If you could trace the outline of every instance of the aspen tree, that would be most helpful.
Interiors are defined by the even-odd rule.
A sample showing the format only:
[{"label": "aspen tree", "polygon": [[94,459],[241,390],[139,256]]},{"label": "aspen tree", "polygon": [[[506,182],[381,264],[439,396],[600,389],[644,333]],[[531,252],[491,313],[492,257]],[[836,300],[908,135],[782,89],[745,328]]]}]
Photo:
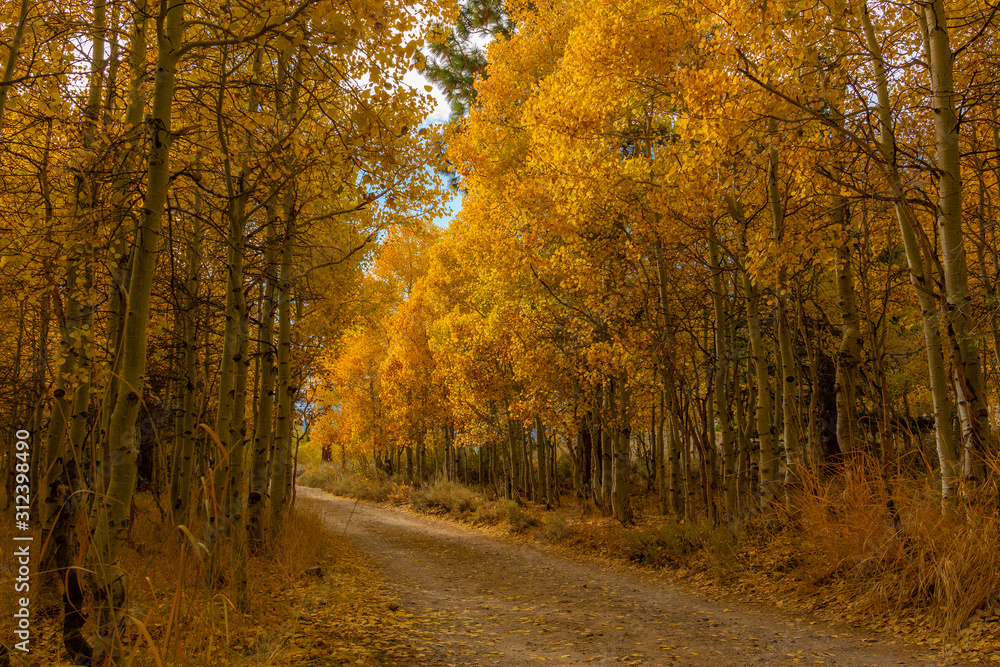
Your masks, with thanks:
[{"label": "aspen tree", "polygon": [[948,329],[956,347],[954,366],[956,395],[963,431],[963,443],[966,479],[971,482],[981,481],[984,473],[983,455],[993,449],[978,343],[972,332],[971,297],[968,286],[968,275],[962,216],[963,189],[960,163],[959,122],[955,104],[954,57],[950,44],[947,9],[944,0],[918,3],[923,12],[919,17],[929,62],[938,172],[938,189],[937,220],[947,307]]},{"label": "aspen tree", "polygon": [[[792,504],[789,487],[798,475],[801,464],[801,446],[797,412],[794,405],[795,393],[798,385],[788,321],[787,294],[787,268],[783,265],[778,268],[776,304],[777,337],[779,349],[783,434],[786,467],[785,494],[786,506],[790,508]],[[779,190],[778,179],[778,153],[776,147],[777,121],[771,118],[768,129],[769,139],[767,177],[767,196],[773,222],[773,239],[778,246],[782,243],[785,229],[785,213]]]},{"label": "aspen tree", "polygon": [[815,348],[806,326],[801,289],[797,285],[796,296],[798,330],[802,337],[802,342],[805,349],[810,376],[810,400],[808,410],[808,420],[806,442],[806,449],[804,453],[804,462],[813,472],[817,471],[821,460],[818,445],[819,397],[820,399],[819,362]]},{"label": "aspen tree", "polygon": [[[977,154],[972,157],[977,174],[980,225],[978,235],[974,237],[981,280],[984,284],[992,344],[994,363],[1000,374],[1000,315],[997,310],[998,296],[996,281],[990,268],[1000,266],[1000,256],[997,251],[996,245],[987,234],[987,230],[993,230],[987,211],[987,202],[992,200],[985,176],[992,170],[996,192],[993,196],[1000,198],[1000,124],[997,117],[997,108],[991,105],[990,116],[993,155],[992,159],[993,167],[990,171]],[[984,370],[987,365],[984,359]],[[982,145],[975,142],[977,147]]]},{"label": "aspen tree", "polygon": [[28,24],[28,16],[31,6],[30,0],[21,0],[19,8],[16,26],[12,37],[8,45],[7,57],[3,67],[0,83],[0,131],[4,130],[4,119],[10,90],[13,84],[14,77],[26,28]]},{"label": "aspen tree", "polygon": [[293,424],[292,404],[295,390],[291,382],[291,287],[292,259],[294,249],[296,225],[293,199],[290,192],[285,194],[285,232],[283,236],[277,291],[278,296],[277,377],[277,408],[275,426],[273,459],[271,472],[270,531],[272,541],[280,535],[289,500],[286,479],[290,471]]},{"label": "aspen tree", "polygon": [[274,321],[276,313],[277,268],[275,264],[277,252],[276,216],[269,206],[267,213],[268,217],[267,236],[265,240],[264,274],[266,282],[258,339],[257,354],[261,361],[261,375],[256,422],[254,432],[248,500],[248,540],[251,553],[257,554],[262,551],[264,543],[264,513],[268,482],[267,471],[273,433],[272,426],[276,375],[277,371],[274,341]]},{"label": "aspen tree", "polygon": [[538,471],[538,480],[539,498],[544,500],[547,506],[552,505],[552,497],[548,462],[546,437],[543,424],[540,416],[536,414],[534,419],[537,445]]},{"label": "aspen tree", "polygon": [[602,509],[607,512],[613,513],[613,500],[615,475],[614,466],[616,447],[616,430],[614,424],[617,405],[616,396],[616,384],[614,378],[607,378],[601,388],[601,409],[599,413],[602,425],[601,454],[601,491],[600,498]]},{"label": "aspen tree", "polygon": [[[60,360],[53,397],[53,407],[45,443],[45,469],[43,521],[49,549],[43,556],[43,567],[63,591],[63,643],[71,655],[89,660],[93,651],[82,635],[84,598],[74,561],[78,547],[74,529],[81,512],[86,471],[84,444],[89,418],[93,363],[91,342],[93,338],[93,240],[97,225],[93,203],[98,192],[92,161],[85,157],[75,170],[72,196],[74,226],[67,234],[65,302],[55,294],[54,302],[60,326]],[[85,154],[93,148],[99,120],[106,62],[105,57],[106,6],[99,0],[93,7],[91,63],[80,143]]]},{"label": "aspen tree", "polygon": [[[993,150],[994,178],[997,200],[1000,201],[1000,116],[997,105],[993,105],[991,109],[992,141]],[[993,336],[994,355],[998,374],[1000,374],[1000,323],[996,314],[997,293],[995,283],[991,283],[992,310],[991,325]],[[997,256],[995,243],[991,246],[994,248],[993,263],[994,267],[1000,267],[1000,260]],[[988,275],[984,269],[983,276]]]},{"label": "aspen tree", "polygon": [[118,560],[129,529],[129,512],[136,479],[136,458],[135,425],[144,391],[150,298],[158,248],[160,224],[166,202],[170,175],[171,119],[176,70],[183,36],[185,3],[178,2],[163,8],[157,23],[157,62],[152,109],[147,125],[150,133],[147,161],[147,182],[133,256],[128,305],[125,315],[121,349],[121,385],[109,423],[108,484],[106,496],[100,500],[93,540],[97,591],[101,604],[100,625],[105,628],[103,655],[115,644],[124,616],[120,615],[126,598],[125,575]]},{"label": "aspen tree", "polygon": [[[130,232],[126,204],[130,184],[126,169],[113,184],[113,197],[118,208],[116,226],[110,245],[110,259],[108,293],[108,311],[106,329],[106,346],[112,360],[103,393],[100,410],[95,467],[95,489],[99,495],[106,492],[109,473],[110,442],[108,438],[112,410],[116,403],[120,382],[124,322],[127,303],[127,290],[130,284],[132,256],[128,251]],[[147,2],[139,0],[131,12],[131,31],[129,43],[129,61],[131,80],[125,118],[127,140],[128,164],[134,164],[142,150],[140,136],[146,99],[144,94],[147,48]],[[96,513],[99,503],[93,503],[92,512]]]},{"label": "aspen tree", "polygon": [[186,279],[182,295],[183,305],[181,312],[184,356],[183,367],[184,371],[180,428],[175,437],[179,438],[179,446],[175,448],[177,459],[174,463],[170,491],[170,506],[174,523],[185,524],[189,521],[189,507],[195,459],[195,434],[197,415],[198,355],[198,338],[196,306],[198,300],[199,270],[202,258],[201,253],[202,232],[201,211],[201,196],[196,193],[192,221],[192,237],[187,249],[186,266]]},{"label": "aspen tree", "polygon": [[[847,198],[838,192],[830,196],[829,222],[835,233],[840,234],[835,253],[836,262],[834,273],[840,317],[841,340],[836,359],[835,373],[836,411],[836,433],[839,447],[843,453],[853,452],[859,444],[857,402],[858,369],[861,363],[862,340],[856,301],[852,249],[857,239],[851,224],[850,207]],[[833,139],[836,152],[832,161],[834,169],[841,171],[844,167],[840,155],[848,146],[843,134],[845,123],[843,109],[846,76],[842,59],[837,58],[827,79],[823,81],[821,95],[830,113],[830,120],[839,128]],[[836,4],[831,20],[838,31],[843,30],[844,7]],[[814,398],[817,384],[815,363],[811,358],[810,363]],[[815,419],[815,407],[811,405],[810,420]],[[847,46],[837,45],[839,51]],[[811,425],[810,438],[814,437]]]},{"label": "aspen tree", "polygon": [[836,255],[837,262],[835,274],[839,307],[841,314],[841,341],[836,362],[836,394],[837,416],[836,432],[839,445],[844,452],[853,452],[859,439],[856,432],[857,420],[857,369],[860,363],[861,336],[856,301],[851,251],[852,237],[847,217],[848,205],[844,198],[837,197],[831,209],[831,224],[844,231],[844,237]]},{"label": "aspen tree", "polygon": [[622,373],[619,380],[609,383],[609,399],[613,423],[613,471],[611,495],[611,506],[613,514],[621,523],[627,525],[633,522],[632,510],[629,497],[630,489],[630,438],[629,415],[631,391],[626,373]]},{"label": "aspen tree", "polygon": [[[282,238],[278,279],[276,287],[278,308],[277,363],[277,406],[274,430],[274,448],[272,458],[270,486],[270,533],[272,545],[281,532],[289,500],[286,480],[290,477],[293,424],[293,402],[296,389],[292,386],[291,369],[291,298],[293,262],[297,232],[295,180],[291,179],[285,186],[282,199],[282,215],[285,227]],[[283,56],[278,65],[279,78],[275,106],[279,117],[292,124],[298,118],[298,101],[300,86],[300,59],[290,64]],[[289,154],[286,158],[292,171],[294,157]]]},{"label": "aspen tree", "polygon": [[715,350],[715,375],[713,383],[714,401],[714,419],[718,421],[721,431],[722,459],[722,483],[726,512],[730,520],[736,515],[736,480],[734,438],[726,392],[729,369],[728,316],[723,304],[723,291],[722,270],[714,221],[708,229],[708,241],[710,265],[712,273],[712,289],[715,326],[714,334]]},{"label": "aspen tree", "polygon": [[[764,351],[760,324],[758,287],[744,268],[741,273],[747,312],[746,316],[750,351],[750,360],[754,369],[756,401],[755,418],[760,450],[758,472],[758,491],[765,505],[774,500],[777,491],[775,487],[777,480],[777,457],[774,440],[774,432],[770,391],[770,378]],[[730,214],[745,231],[747,223],[744,217],[740,203],[730,199],[729,204]]]},{"label": "aspen tree", "polygon": [[872,60],[877,93],[880,136],[880,152],[895,201],[894,206],[903,241],[910,273],[910,280],[920,304],[927,359],[935,417],[935,428],[943,497],[946,501],[953,496],[957,477],[955,439],[951,427],[955,413],[945,370],[941,336],[936,310],[934,287],[925,270],[925,262],[915,229],[919,224],[912,209],[906,204],[905,191],[896,163],[896,142],[892,119],[885,62],[869,14],[866,3],[861,16],[866,45]]},{"label": "aspen tree", "polygon": [[[36,340],[35,369],[36,382],[35,393],[35,404],[31,423],[33,437],[41,437],[46,398],[46,370],[47,364],[50,314],[51,290],[47,289],[41,294],[37,327],[38,335]],[[31,488],[36,489],[43,488],[39,480],[44,479],[45,473],[42,465],[34,465],[31,470]],[[30,507],[33,514],[39,515],[38,498],[40,494],[36,491],[31,497]],[[43,454],[47,456],[44,449]]]},{"label": "aspen tree", "polygon": [[[662,393],[667,397],[666,405],[668,429],[668,434],[666,438],[666,460],[669,473],[670,508],[676,517],[680,511],[679,455],[680,441],[677,434],[677,407],[673,371],[675,364],[673,356],[674,346],[672,320],[668,304],[665,263],[662,244],[658,242],[655,248],[655,257],[657,272],[659,305],[663,324],[664,343],[662,347],[663,358],[661,368]],[[661,508],[666,514],[666,504]]]},{"label": "aspen tree", "polygon": [[[217,419],[216,425],[222,448],[216,459],[208,544],[214,557],[214,543],[220,534],[228,534],[233,544],[237,585],[241,589],[245,582],[240,578],[245,572],[244,500],[243,496],[244,456],[247,431],[245,415],[247,374],[249,366],[248,347],[249,313],[244,282],[244,259],[246,252],[246,208],[248,200],[252,136],[238,137],[240,144],[235,150],[240,161],[239,174],[233,175],[233,158],[229,134],[222,123],[222,100],[226,86],[227,49],[223,46],[222,73],[216,110],[217,132],[223,155],[223,165],[228,204],[225,212],[228,225],[227,240],[227,291]],[[256,89],[262,66],[262,49],[255,46],[247,108],[252,115],[257,112]]]},{"label": "aspen tree", "polygon": [[[749,437],[750,425],[747,420],[745,403],[741,383],[741,368],[737,357],[733,364],[732,393],[735,403],[736,436],[738,445],[737,460],[738,477],[737,482],[737,504],[741,507],[745,505],[745,500],[751,488],[753,475],[751,469],[752,458]],[[734,295],[739,298],[739,283],[734,280]],[[734,349],[735,345],[736,327],[734,326],[731,332]],[[747,373],[748,395],[750,387],[751,380],[748,366]]]},{"label": "aspen tree", "polygon": [[657,426],[654,447],[658,458],[655,466],[657,497],[658,495],[660,514],[667,514],[668,489],[667,485],[665,460],[667,436],[665,432],[667,424],[666,405],[662,388],[657,392],[659,405]]}]

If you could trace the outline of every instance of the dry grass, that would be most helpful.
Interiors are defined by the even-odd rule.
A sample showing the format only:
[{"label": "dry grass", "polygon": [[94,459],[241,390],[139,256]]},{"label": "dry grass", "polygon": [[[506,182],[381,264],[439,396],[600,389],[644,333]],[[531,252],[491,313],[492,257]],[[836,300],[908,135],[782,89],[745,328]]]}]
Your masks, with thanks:
[{"label": "dry grass", "polygon": [[461,518],[473,515],[482,503],[482,499],[470,489],[458,483],[445,481],[439,481],[412,491],[409,495],[410,503],[414,509],[431,514],[453,514]]},{"label": "dry grass", "polygon": [[[875,466],[860,464],[844,475],[822,483],[812,480],[798,501],[799,543],[797,550],[800,578],[816,587],[835,583],[851,595],[851,608],[855,613],[871,619],[890,616],[924,616],[927,622],[952,634],[960,630],[978,610],[985,610],[997,602],[1000,591],[1000,521],[992,508],[956,501],[946,509],[931,482],[908,479],[894,481],[888,489]],[[887,502],[892,499],[897,515],[895,522]]]},{"label": "dry grass", "polygon": [[300,478],[298,483],[302,485],[321,489],[336,495],[355,498],[375,502],[388,502],[393,493],[398,492],[399,486],[389,479],[382,475],[361,475],[351,471],[344,471],[330,464],[320,463],[310,465],[307,470]]},{"label": "dry grass", "polygon": [[[340,539],[325,532],[316,513],[293,509],[287,520],[282,542],[272,557],[250,558],[245,594],[229,581],[212,588],[203,583],[201,563],[188,539],[165,525],[148,495],[137,495],[135,517],[129,542],[121,557],[128,578],[130,618],[121,665],[135,666],[160,665],[221,665],[248,666],[318,664],[394,664],[392,650],[399,629],[386,617],[386,594],[372,569]],[[61,645],[61,619],[58,614],[39,617],[40,605],[34,602],[30,656],[12,654],[12,665],[69,665]],[[311,626],[329,614],[339,615],[323,625],[341,629],[334,637]],[[13,592],[13,571],[0,570],[0,586]],[[307,569],[320,564],[326,574],[322,580],[306,573]],[[0,526],[0,539],[10,543],[10,522]],[[92,643],[96,630],[90,622],[83,630]],[[380,631],[369,631],[375,620],[380,622]],[[229,553],[222,552],[222,563],[228,563]],[[38,592],[37,575],[31,591]],[[200,534],[198,526],[192,526],[195,536]]]}]

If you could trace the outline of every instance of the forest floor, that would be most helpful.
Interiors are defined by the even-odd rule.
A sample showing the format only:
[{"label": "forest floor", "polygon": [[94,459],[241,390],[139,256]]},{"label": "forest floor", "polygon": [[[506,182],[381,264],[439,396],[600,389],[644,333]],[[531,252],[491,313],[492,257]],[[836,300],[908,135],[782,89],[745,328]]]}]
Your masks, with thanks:
[{"label": "forest floor", "polygon": [[[250,558],[244,609],[240,610],[233,604],[239,594],[231,582],[205,587],[197,558],[185,547],[187,541],[165,537],[173,532],[155,509],[150,495],[137,494],[133,537],[122,552],[131,594],[121,667],[346,667],[427,664],[419,656],[431,654],[429,645],[418,633],[411,642],[413,618],[400,612],[394,591],[370,562],[340,534],[324,529],[317,512],[296,508],[287,516],[281,548],[267,557]],[[75,663],[63,648],[61,615],[55,599],[56,591],[45,589],[37,579],[32,582],[33,600],[29,654],[16,650],[6,657],[0,647],[0,665],[19,667],[69,667]],[[13,592],[15,558],[1,558],[0,585]],[[0,633],[0,642],[11,641],[13,596],[0,594],[0,606],[8,609],[8,624]],[[10,521],[0,521],[0,542],[11,545]],[[91,613],[83,634],[94,645],[96,632]],[[40,533],[34,534],[36,545],[42,541]]]},{"label": "forest floor", "polygon": [[525,665],[539,659],[557,664],[710,665],[717,667],[769,664],[889,665],[971,665],[927,646],[913,646],[893,636],[835,624],[810,615],[744,603],[723,594],[707,595],[671,579],[669,572],[644,570],[544,545],[531,544],[406,510],[338,497],[316,489],[298,487],[301,508],[317,512],[330,533],[346,536],[364,559],[369,560],[395,600],[387,608],[409,621],[399,626],[409,634],[396,640],[417,648],[408,656],[393,651],[399,664],[470,665]]}]

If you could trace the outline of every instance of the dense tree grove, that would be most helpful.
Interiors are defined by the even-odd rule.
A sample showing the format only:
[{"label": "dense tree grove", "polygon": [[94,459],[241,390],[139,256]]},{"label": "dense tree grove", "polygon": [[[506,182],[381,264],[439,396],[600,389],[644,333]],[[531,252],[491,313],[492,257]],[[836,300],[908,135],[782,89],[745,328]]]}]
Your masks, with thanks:
[{"label": "dense tree grove", "polygon": [[[996,409],[1000,351],[997,304],[1000,155],[997,91],[996,7],[980,2],[867,3],[599,2],[507,3],[485,57],[468,113],[449,126],[447,161],[465,194],[463,208],[447,230],[431,238],[414,238],[377,258],[366,289],[380,304],[324,354],[330,413],[317,433],[332,454],[362,456],[412,480],[440,473],[480,484],[501,496],[554,502],[568,489],[629,524],[637,483],[657,491],[661,512],[729,522],[794,506],[806,480],[863,465],[891,489],[899,475],[932,475],[943,506],[995,499],[997,464]],[[449,81],[462,81],[477,60],[458,58]]]},{"label": "dense tree grove", "polygon": [[[0,415],[5,506],[29,516],[45,542],[40,569],[62,614],[64,647],[82,664],[119,659],[133,580],[120,561],[132,527],[134,493],[149,490],[169,526],[197,552],[205,585],[246,587],[248,559],[273,552],[290,505],[299,442],[320,443],[326,458],[419,483],[435,476],[478,485],[493,496],[556,505],[571,494],[627,525],[652,503],[661,514],[719,524],[790,517],[813,482],[859,471],[877,482],[888,516],[898,524],[895,490],[902,479],[922,479],[941,514],[997,505],[1000,378],[1000,54],[997,5],[980,0],[802,1],[658,0],[406,2],[399,0],[36,2],[0,4],[0,338]],[[402,78],[425,64],[454,107],[447,127],[426,124],[434,99]],[[447,228],[437,227],[447,195],[439,173],[451,173],[464,205]],[[88,617],[101,632],[83,633]]]},{"label": "dense tree grove", "polygon": [[[206,583],[224,579],[245,585],[247,554],[262,553],[278,538],[289,503],[292,468],[306,404],[301,391],[319,348],[355,318],[354,294],[366,259],[380,236],[397,227],[424,228],[439,212],[438,179],[425,166],[432,154],[430,129],[419,129],[434,100],[401,81],[422,59],[420,33],[455,10],[445,4],[320,0],[286,3],[136,2],[31,3],[3,4],[3,79],[0,83],[0,210],[0,268],[2,352],[4,506],[17,504],[30,476],[32,518],[41,526],[45,547],[40,568],[51,592],[62,591],[65,647],[79,661],[114,657],[127,613],[129,575],[119,561],[130,530],[133,493],[151,489],[162,512],[185,531],[204,558]],[[86,615],[103,628],[94,648],[80,631]],[[28,431],[30,450],[15,445]]]}]

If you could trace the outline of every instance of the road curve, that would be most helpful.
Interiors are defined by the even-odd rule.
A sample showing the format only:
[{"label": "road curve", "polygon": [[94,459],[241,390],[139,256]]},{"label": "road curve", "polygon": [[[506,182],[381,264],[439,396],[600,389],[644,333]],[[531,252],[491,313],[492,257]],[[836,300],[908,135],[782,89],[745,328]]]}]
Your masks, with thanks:
[{"label": "road curve", "polygon": [[866,666],[966,664],[870,632],[842,627],[806,617],[791,617],[743,603],[712,601],[664,579],[489,536],[470,528],[392,508],[337,497],[315,489],[299,487],[298,497],[307,501],[304,506],[320,513],[331,531],[348,536],[355,548],[369,558],[398,596],[401,610],[418,619],[416,631],[433,650],[422,658],[414,657],[414,664],[525,666],[541,660],[560,665],[683,665],[721,667],[751,665],[810,664]]}]

